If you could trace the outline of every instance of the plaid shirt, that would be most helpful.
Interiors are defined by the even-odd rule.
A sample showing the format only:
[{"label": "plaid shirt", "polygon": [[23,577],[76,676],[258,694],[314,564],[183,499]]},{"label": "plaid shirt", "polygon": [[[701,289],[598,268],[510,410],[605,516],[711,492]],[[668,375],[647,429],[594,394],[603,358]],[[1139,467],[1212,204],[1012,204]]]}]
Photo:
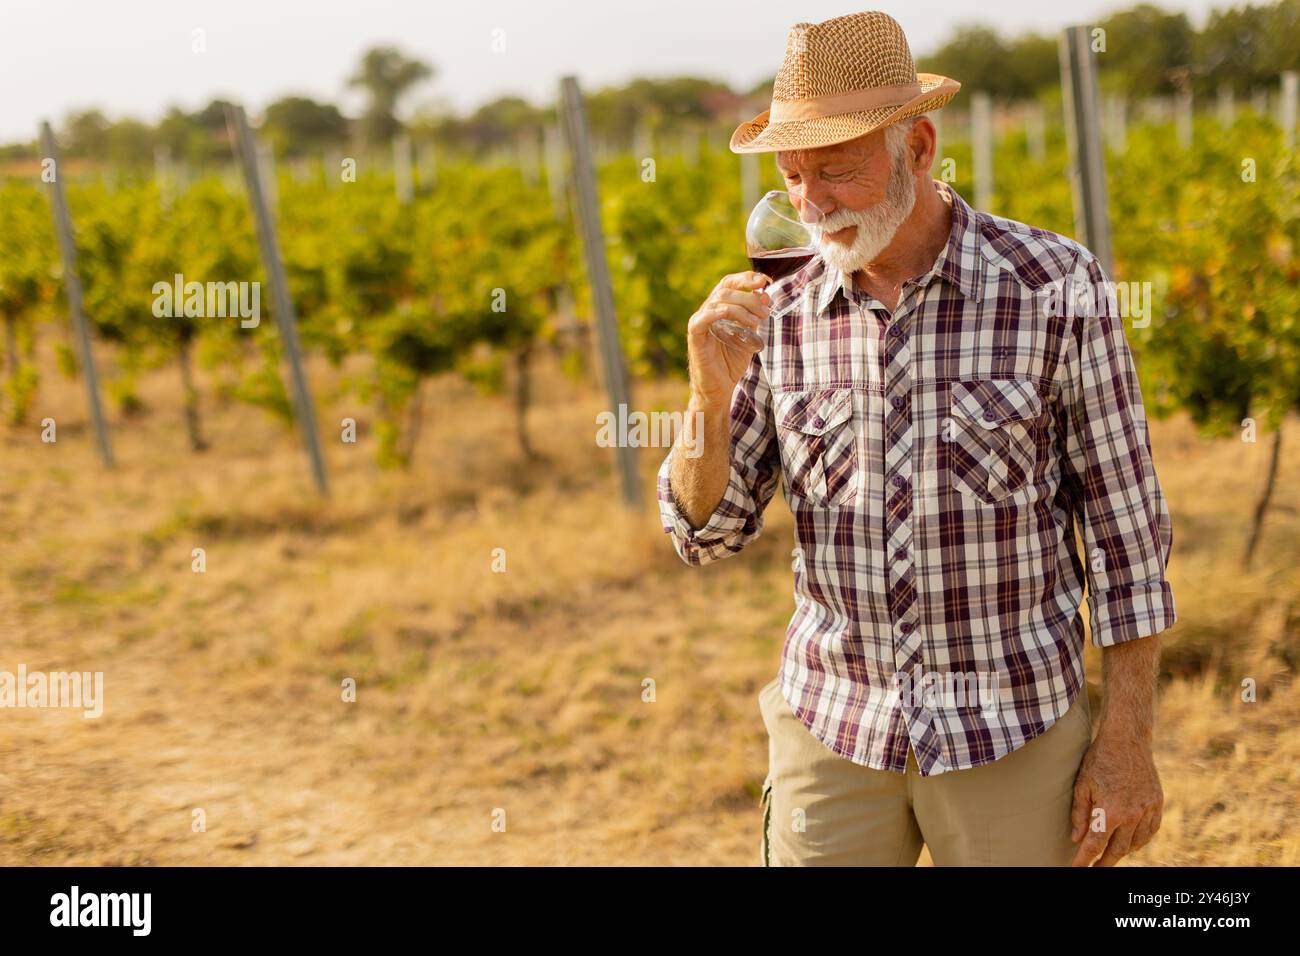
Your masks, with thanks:
[{"label": "plaid shirt", "polygon": [[730,415],[732,450],[729,486],[711,518],[694,530],[674,500],[668,478],[674,448],[659,471],[658,498],[664,526],[683,560],[697,566],[735,554],[761,533],[764,511],[780,481],[795,521],[794,609],[783,648],[779,687],[796,716],[831,750],[860,765],[902,773],[911,744],[922,776],[987,764],[1019,748],[1062,718],[1084,684],[1084,626],[1080,612],[1086,578],[1092,642],[1101,648],[1156,633],[1175,622],[1172,592],[1164,576],[1172,543],[1171,519],[1154,470],[1139,383],[1114,298],[1102,292],[1091,311],[1078,295],[1107,281],[1090,251],[1057,234],[972,210],[951,188],[933,181],[952,208],[951,238],[927,273],[905,283],[894,313],[819,258],[774,285],[765,342],[734,391]]}]

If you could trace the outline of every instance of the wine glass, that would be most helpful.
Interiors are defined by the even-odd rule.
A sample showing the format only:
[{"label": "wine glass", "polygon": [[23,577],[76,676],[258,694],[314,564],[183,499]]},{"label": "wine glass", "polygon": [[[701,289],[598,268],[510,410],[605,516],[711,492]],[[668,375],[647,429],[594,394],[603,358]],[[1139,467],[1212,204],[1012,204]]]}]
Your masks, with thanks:
[{"label": "wine glass", "polygon": [[[766,193],[750,213],[746,228],[746,251],[753,270],[764,274],[774,283],[803,267],[815,253],[815,241],[804,223],[817,223],[824,217],[821,211],[810,201],[804,200],[802,215],[795,208],[787,192],[773,190]],[[758,333],[733,320],[720,318],[710,326],[711,333],[724,344],[751,353],[761,350],[765,343]]]}]

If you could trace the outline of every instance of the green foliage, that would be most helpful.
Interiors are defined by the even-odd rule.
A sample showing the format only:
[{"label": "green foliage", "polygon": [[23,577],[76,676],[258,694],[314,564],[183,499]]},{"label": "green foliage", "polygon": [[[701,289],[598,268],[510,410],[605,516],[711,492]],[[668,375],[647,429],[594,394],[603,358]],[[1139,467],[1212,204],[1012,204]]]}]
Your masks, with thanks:
[{"label": "green foliage", "polygon": [[0,396],[6,420],[15,425],[25,422],[40,378],[31,363],[36,322],[48,314],[56,294],[57,263],[52,222],[48,207],[39,192],[26,184],[6,180],[0,182],[0,208],[3,212],[3,221],[0,225],[0,333],[3,337],[4,354],[0,359],[7,374]]},{"label": "green foliage", "polygon": [[137,378],[135,374],[124,374],[107,383],[106,390],[113,401],[126,416],[132,416],[137,415],[144,411],[144,404],[138,393],[137,386]]},{"label": "green foliage", "polygon": [[505,364],[503,356],[499,353],[479,353],[465,356],[458,365],[456,370],[478,389],[480,393],[487,395],[501,394],[505,387]]},{"label": "green foliage", "polygon": [[[654,182],[643,181],[641,166],[624,159],[608,165],[601,171],[608,256],[624,347],[634,374],[684,373],[686,369],[685,330],[687,321],[723,275],[748,269],[744,246],[744,225],[748,210],[742,207],[736,156],[717,150],[704,152],[695,164],[678,157],[666,157],[656,164]],[[768,158],[762,169],[766,186],[776,186],[774,167]]]},{"label": "green foliage", "polygon": [[24,365],[10,375],[3,388],[3,394],[7,408],[5,415],[10,425],[20,425],[26,422],[29,411],[39,383],[39,375],[31,365]]},{"label": "green foliage", "polygon": [[229,394],[235,399],[263,409],[287,426],[293,426],[292,405],[273,356],[267,353],[254,366],[246,371],[229,386]]},{"label": "green foliage", "polygon": [[[1231,137],[1213,136],[1210,129],[1198,129],[1200,146],[1193,152],[1169,150],[1168,143],[1140,130],[1121,163],[1126,181],[1147,184],[1148,196],[1129,194],[1120,220],[1147,214],[1145,230],[1116,229],[1118,255],[1125,256],[1124,270],[1167,291],[1150,326],[1137,336],[1160,413],[1182,408],[1210,434],[1235,434],[1247,416],[1258,418],[1263,430],[1277,428],[1287,411],[1300,407],[1300,199],[1300,166],[1293,151],[1284,150],[1277,129],[1248,115],[1235,124]],[[1245,158],[1255,162],[1255,182],[1242,177]]]},{"label": "green foliage", "polygon": [[[553,313],[559,287],[573,288],[580,317],[591,313],[579,240],[572,223],[557,221],[549,192],[514,169],[445,162],[437,186],[404,205],[396,201],[391,178],[372,174],[334,188],[281,175],[276,220],[303,347],[347,368],[343,381],[364,401],[376,400],[381,461],[397,463],[408,457],[419,419],[410,401],[430,376],[459,373],[487,392],[501,392],[520,350],[557,338]],[[1272,123],[1245,113],[1229,131],[1207,117],[1197,118],[1195,150],[1181,150],[1167,126],[1130,126],[1127,151],[1107,157],[1116,281],[1150,282],[1156,295],[1151,322],[1128,324],[1154,413],[1185,409],[1208,431],[1229,432],[1250,414],[1271,428],[1297,403],[1300,378],[1300,200],[1297,170]],[[154,287],[181,273],[188,282],[263,282],[256,236],[243,191],[210,175],[169,198],[148,181],[125,181],[115,190],[93,181],[69,186],[86,308],[96,339],[114,344],[106,386],[126,409],[133,407],[135,370],[173,363],[182,349],[192,350],[224,399],[249,402],[291,422],[269,287],[263,287],[261,325],[242,329],[239,319],[153,314]],[[746,269],[738,158],[714,144],[687,158],[656,151],[653,177],[639,157],[617,156],[600,165],[603,222],[622,344],[634,375],[681,375],[686,369],[684,326],[722,275]],[[19,357],[31,348],[37,323],[66,315],[48,201],[35,182],[0,183],[0,316]],[[1034,158],[1023,130],[1002,137],[996,146],[993,212],[1070,236],[1073,222],[1064,137],[1058,121],[1047,124],[1044,156]],[[21,421],[38,383],[28,361],[5,367],[5,417]],[[973,185],[969,145],[944,138],[942,156],[955,160],[956,188],[969,198]],[[77,362],[66,335],[55,346],[64,374],[75,374]],[[760,189],[781,186],[770,157],[760,157]],[[1242,159],[1254,158],[1258,182],[1242,182]]]},{"label": "green foliage", "polygon": [[56,364],[60,372],[66,379],[73,380],[77,377],[79,368],[79,361],[75,352],[71,346],[63,342],[55,343]]}]

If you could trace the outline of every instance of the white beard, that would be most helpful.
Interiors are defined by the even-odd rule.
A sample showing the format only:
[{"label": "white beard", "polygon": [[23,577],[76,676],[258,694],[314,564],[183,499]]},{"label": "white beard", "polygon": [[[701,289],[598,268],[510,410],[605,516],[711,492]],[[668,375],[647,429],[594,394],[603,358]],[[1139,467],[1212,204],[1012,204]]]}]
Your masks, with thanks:
[{"label": "white beard", "polygon": [[[892,241],[899,227],[912,211],[916,197],[915,184],[906,164],[907,157],[904,152],[891,163],[891,174],[885,200],[866,210],[840,209],[816,223],[807,225],[817,250],[825,262],[847,276],[862,269],[876,258]],[[857,226],[853,241],[847,245],[825,237],[849,226]]]}]

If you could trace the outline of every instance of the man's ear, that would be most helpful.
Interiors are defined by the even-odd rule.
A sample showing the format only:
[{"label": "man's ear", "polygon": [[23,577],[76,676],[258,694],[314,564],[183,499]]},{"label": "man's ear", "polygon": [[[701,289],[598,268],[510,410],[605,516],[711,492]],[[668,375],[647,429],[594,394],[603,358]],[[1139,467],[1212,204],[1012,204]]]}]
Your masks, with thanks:
[{"label": "man's ear", "polygon": [[919,172],[928,171],[933,165],[937,143],[937,131],[928,117],[920,116],[915,120],[910,131],[909,141],[914,169]]}]

